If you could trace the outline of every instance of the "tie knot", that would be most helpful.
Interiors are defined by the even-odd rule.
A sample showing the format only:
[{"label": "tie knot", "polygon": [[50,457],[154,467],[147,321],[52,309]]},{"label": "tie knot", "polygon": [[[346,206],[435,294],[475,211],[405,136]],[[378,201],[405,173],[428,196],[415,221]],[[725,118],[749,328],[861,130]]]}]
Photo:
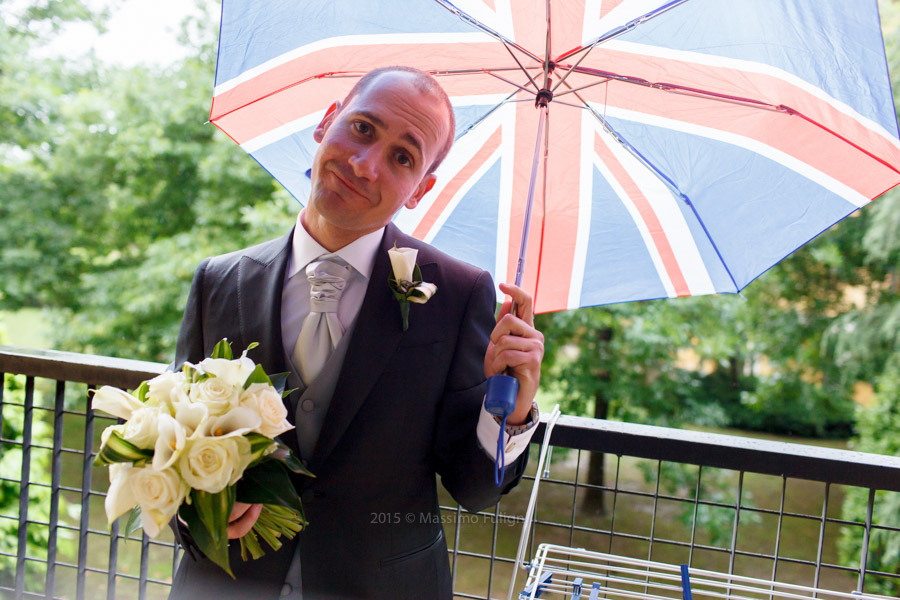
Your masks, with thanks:
[{"label": "tie knot", "polygon": [[338,304],[344,288],[346,280],[350,273],[350,269],[338,256],[324,256],[319,260],[313,261],[305,268],[310,287],[311,312],[326,313],[337,312]]}]

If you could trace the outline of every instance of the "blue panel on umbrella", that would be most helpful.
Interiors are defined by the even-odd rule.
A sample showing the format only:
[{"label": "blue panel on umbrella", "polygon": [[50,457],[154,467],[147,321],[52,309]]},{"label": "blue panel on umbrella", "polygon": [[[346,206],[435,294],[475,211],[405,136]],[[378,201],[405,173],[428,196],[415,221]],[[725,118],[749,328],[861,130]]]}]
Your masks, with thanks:
[{"label": "blue panel on umbrella", "polygon": [[494,273],[496,265],[496,243],[498,220],[498,210],[497,199],[500,182],[501,162],[497,161],[484,175],[479,184],[468,191],[431,243],[439,249],[457,258]]},{"label": "blue panel on umbrella", "polygon": [[251,153],[252,157],[264,168],[302,204],[306,203],[310,190],[310,180],[307,172],[311,164],[317,145],[312,137],[314,127],[309,128],[281,139]]},{"label": "blue panel on umbrella", "polygon": [[[422,0],[368,2],[364,3],[332,0],[305,0],[300,11],[297,0],[269,1],[264,2],[226,3],[219,37],[230,42],[219,47],[216,84],[227,81],[245,71],[292,50],[325,38],[337,36],[401,33],[472,32],[472,28],[435,2]],[[260,29],[266,30],[266,40],[261,40],[255,37]],[[410,45],[410,52],[416,52],[415,45]]]},{"label": "blue panel on umbrella", "polygon": [[[672,179],[692,201],[741,289],[777,262],[857,208],[827,189],[772,160],[742,147],[719,141],[643,124],[611,119],[615,128],[628,140],[637,145],[644,156]],[[711,270],[716,289],[734,291],[731,285],[721,286],[722,273],[712,270],[718,260],[689,207],[682,204],[681,210],[690,226],[704,262]]]},{"label": "blue panel on umbrella", "polygon": [[661,282],[648,251],[631,215],[605,179],[594,169],[593,185],[594,201],[592,205],[590,234],[587,250],[588,261],[585,270],[580,305],[587,306],[626,301],[666,297],[667,293]]},{"label": "blue panel on umbrella", "polygon": [[790,0],[691,0],[641,25],[618,39],[625,41],[767,64],[797,76],[821,88],[896,134],[897,126],[886,70],[877,4],[875,0]]}]

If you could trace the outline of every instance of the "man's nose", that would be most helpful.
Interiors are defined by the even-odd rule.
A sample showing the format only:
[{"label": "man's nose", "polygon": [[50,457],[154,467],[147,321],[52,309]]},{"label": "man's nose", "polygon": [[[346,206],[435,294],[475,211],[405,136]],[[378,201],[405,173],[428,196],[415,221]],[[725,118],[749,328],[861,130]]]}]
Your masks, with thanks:
[{"label": "man's nose", "polygon": [[361,179],[374,180],[377,175],[377,169],[378,151],[376,147],[372,146],[367,146],[359,149],[351,155],[349,162],[356,177]]}]

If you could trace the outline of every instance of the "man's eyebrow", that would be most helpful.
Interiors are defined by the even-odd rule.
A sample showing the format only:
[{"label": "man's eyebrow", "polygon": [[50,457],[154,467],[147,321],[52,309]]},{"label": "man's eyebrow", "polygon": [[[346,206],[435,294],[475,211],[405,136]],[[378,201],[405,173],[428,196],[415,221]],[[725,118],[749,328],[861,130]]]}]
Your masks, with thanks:
[{"label": "man's eyebrow", "polygon": [[[379,128],[388,129],[387,124],[381,119],[372,113],[367,111],[360,111],[359,114],[370,121]],[[409,133],[407,133],[402,136],[410,145],[414,147],[421,157],[423,154],[422,146],[418,139]]]}]

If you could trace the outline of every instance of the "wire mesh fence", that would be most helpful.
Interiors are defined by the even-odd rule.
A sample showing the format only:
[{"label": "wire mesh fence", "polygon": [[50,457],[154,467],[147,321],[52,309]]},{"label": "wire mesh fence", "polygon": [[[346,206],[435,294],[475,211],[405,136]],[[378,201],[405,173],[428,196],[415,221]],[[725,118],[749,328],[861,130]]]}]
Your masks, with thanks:
[{"label": "wire mesh fence", "polygon": [[[552,435],[553,450],[542,480],[526,557],[534,557],[540,543],[551,543],[633,558],[846,592],[862,591],[900,596],[900,512],[882,509],[900,505],[900,459],[808,446],[563,416]],[[108,483],[106,469],[92,467],[93,453],[100,445],[100,432],[114,421],[90,410],[87,389],[106,384],[129,388],[163,370],[163,365],[59,353],[41,353],[3,347],[0,356],[0,597],[85,599],[104,598],[166,599],[180,554],[167,531],[157,541],[137,534],[127,540],[117,526],[107,527],[103,503]],[[460,510],[446,494],[440,517],[449,543],[455,595],[460,598],[505,598],[537,461],[533,459],[524,481],[491,510],[475,514]],[[531,444],[535,454],[543,433],[542,425]]]}]

